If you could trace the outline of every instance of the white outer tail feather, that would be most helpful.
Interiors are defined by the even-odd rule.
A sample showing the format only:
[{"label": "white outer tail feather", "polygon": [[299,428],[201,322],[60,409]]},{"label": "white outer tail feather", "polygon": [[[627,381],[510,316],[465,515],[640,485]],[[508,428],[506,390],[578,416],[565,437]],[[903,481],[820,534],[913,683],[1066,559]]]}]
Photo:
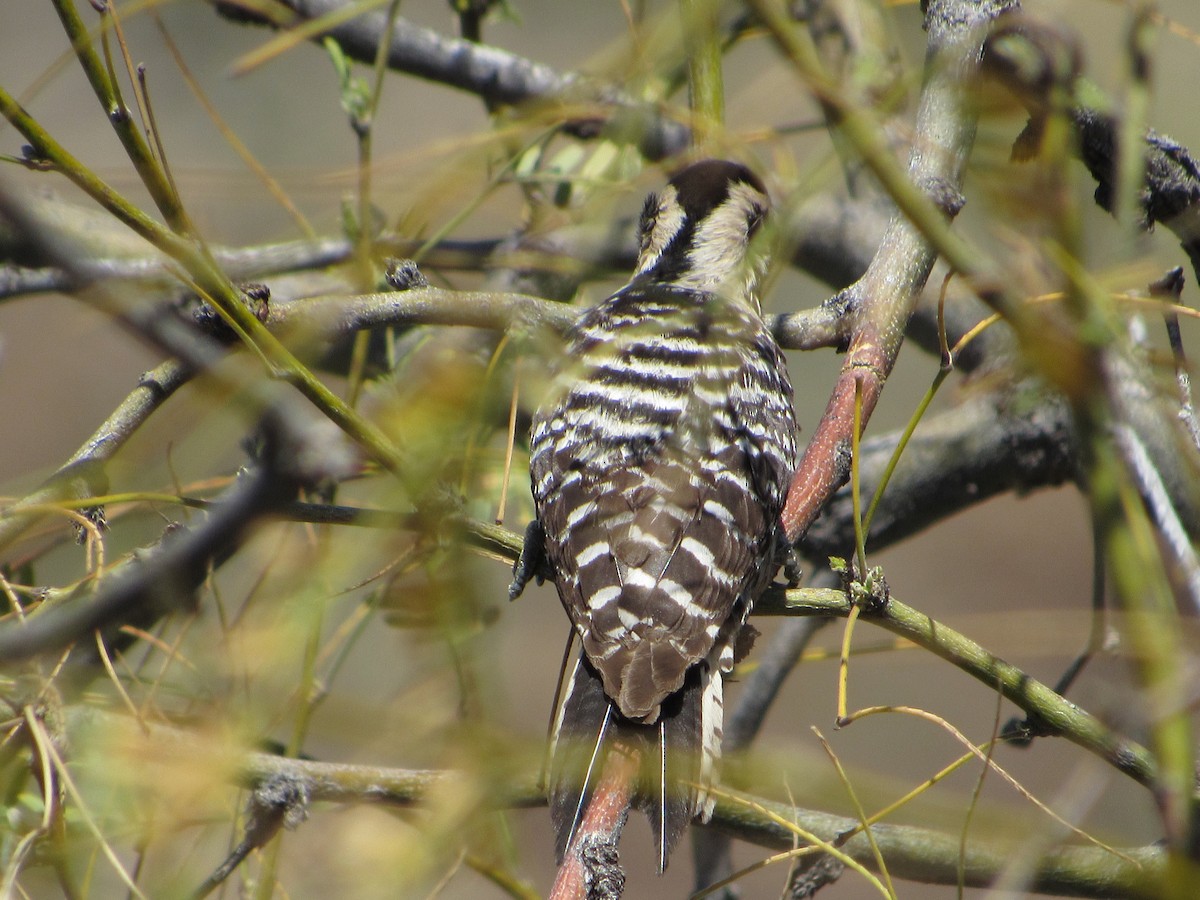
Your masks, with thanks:
[{"label": "white outer tail feather", "polygon": [[576,662],[556,716],[550,748],[551,759],[549,791],[561,852],[567,854],[575,843],[586,808],[603,768],[606,746],[618,738],[640,749],[652,775],[634,790],[635,804],[650,816],[657,839],[657,859],[660,871],[665,869],[673,845],[685,823],[679,817],[685,813],[688,820],[710,821],[716,801],[708,788],[717,780],[723,730],[723,674],[720,667],[721,651],[716,651],[698,669],[699,682],[692,680],[682,690],[687,692],[672,712],[651,725],[642,725],[619,716],[612,701],[603,696],[598,676],[580,657]]},{"label": "white outer tail feather", "polygon": [[702,688],[701,711],[701,738],[699,774],[696,807],[698,820],[705,823],[710,822],[715,806],[715,798],[707,789],[717,781],[723,735],[723,672],[718,666],[709,664],[706,668]]}]

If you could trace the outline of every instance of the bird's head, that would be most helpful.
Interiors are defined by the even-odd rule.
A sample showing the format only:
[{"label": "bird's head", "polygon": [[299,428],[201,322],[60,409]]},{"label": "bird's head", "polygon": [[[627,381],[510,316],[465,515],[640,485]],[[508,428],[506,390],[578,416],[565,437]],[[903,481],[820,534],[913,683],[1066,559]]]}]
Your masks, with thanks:
[{"label": "bird's head", "polygon": [[760,269],[749,260],[750,243],[769,210],[769,199],[762,181],[744,165],[724,160],[706,160],[690,165],[675,176],[662,191],[647,198],[639,225],[639,256],[634,280],[665,284],[693,290],[718,291],[735,296],[749,295]]}]

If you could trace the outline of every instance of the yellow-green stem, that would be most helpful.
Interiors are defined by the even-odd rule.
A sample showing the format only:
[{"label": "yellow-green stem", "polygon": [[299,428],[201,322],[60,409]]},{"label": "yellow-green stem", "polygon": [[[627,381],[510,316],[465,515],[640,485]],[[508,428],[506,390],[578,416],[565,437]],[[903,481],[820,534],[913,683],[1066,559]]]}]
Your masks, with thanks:
[{"label": "yellow-green stem", "polygon": [[1101,532],[1110,571],[1125,613],[1125,633],[1131,644],[1133,661],[1149,703],[1148,717],[1159,771],[1155,788],[1172,852],[1168,866],[1167,897],[1178,900],[1197,896],[1200,885],[1194,867],[1186,862],[1190,852],[1194,782],[1192,731],[1188,713],[1187,684],[1179,619],[1153,528],[1141,499],[1113,445],[1111,437],[1093,423],[1091,429],[1088,491]]},{"label": "yellow-green stem", "polygon": [[127,108],[122,101],[116,84],[93,47],[88,30],[81,21],[73,0],[52,0],[53,4],[80,64],[137,173],[163,217],[176,233],[193,234],[193,228],[163,168],[158,162]]},{"label": "yellow-green stem", "polygon": [[1140,0],[1134,4],[1127,39],[1125,96],[1117,136],[1117,166],[1115,192],[1113,199],[1113,214],[1122,228],[1125,245],[1123,249],[1127,259],[1133,259],[1138,242],[1142,235],[1141,194],[1145,176],[1145,132],[1149,103],[1149,68],[1152,57],[1152,42],[1158,31],[1149,18],[1153,4]]},{"label": "yellow-green stem", "polygon": [[861,379],[855,378],[855,395],[853,423],[853,429],[851,437],[851,486],[852,508],[855,536],[855,547],[858,564],[857,579],[866,579],[865,544],[866,527],[862,515],[860,481],[860,473],[863,387]]},{"label": "yellow-green stem", "polygon": [[690,107],[692,114],[692,138],[694,146],[702,148],[710,144],[723,126],[724,118],[724,100],[722,62],[723,50],[718,18],[719,6],[714,0],[679,0],[683,26],[687,63]]},{"label": "yellow-green stem", "polygon": [[889,459],[883,474],[874,492],[860,529],[863,534],[869,534],[870,524],[899,461],[917,426],[927,411],[932,401],[952,370],[944,367],[938,372],[909,421]]}]

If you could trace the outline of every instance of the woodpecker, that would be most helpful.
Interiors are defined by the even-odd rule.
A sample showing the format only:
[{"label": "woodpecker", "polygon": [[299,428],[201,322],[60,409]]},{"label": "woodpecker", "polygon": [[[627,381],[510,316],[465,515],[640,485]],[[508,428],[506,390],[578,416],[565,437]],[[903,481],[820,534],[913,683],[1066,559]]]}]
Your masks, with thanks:
[{"label": "woodpecker", "polygon": [[635,802],[651,819],[662,873],[672,849],[692,819],[709,819],[714,805],[705,788],[713,783],[722,735],[722,675],[732,670],[739,636],[754,601],[774,577],[785,548],[779,518],[798,455],[792,391],[780,350],[762,317],[755,289],[765,261],[750,259],[750,245],[768,210],[767,192],[759,178],[738,163],[710,159],[689,166],[646,200],[639,226],[639,257],[631,282],[580,316],[568,332],[565,359],[533,421],[530,441],[531,477],[536,513],[511,593],[520,593],[534,557],[542,556],[554,573],[559,597],[583,646],[556,714],[549,780],[549,798],[560,863],[572,842],[608,747],[619,741],[640,750],[650,772],[636,789]]}]

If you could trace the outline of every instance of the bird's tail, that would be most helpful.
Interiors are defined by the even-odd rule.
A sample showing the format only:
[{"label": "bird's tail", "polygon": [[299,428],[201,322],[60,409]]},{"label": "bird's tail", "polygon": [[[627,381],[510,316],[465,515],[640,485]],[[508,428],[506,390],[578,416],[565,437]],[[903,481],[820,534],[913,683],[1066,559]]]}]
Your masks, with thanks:
[{"label": "bird's tail", "polygon": [[607,752],[619,745],[640,755],[642,775],[633,790],[633,804],[647,814],[655,837],[660,874],[666,867],[671,852],[689,824],[697,816],[707,822],[713,807],[705,788],[715,776],[722,731],[722,676],[703,662],[691,668],[681,689],[664,701],[657,722],[642,724],[623,717],[604,693],[601,678],[582,654],[577,662],[557,715],[552,745],[549,784],[549,802],[556,839],[557,860],[561,863],[575,837],[604,767]]}]

